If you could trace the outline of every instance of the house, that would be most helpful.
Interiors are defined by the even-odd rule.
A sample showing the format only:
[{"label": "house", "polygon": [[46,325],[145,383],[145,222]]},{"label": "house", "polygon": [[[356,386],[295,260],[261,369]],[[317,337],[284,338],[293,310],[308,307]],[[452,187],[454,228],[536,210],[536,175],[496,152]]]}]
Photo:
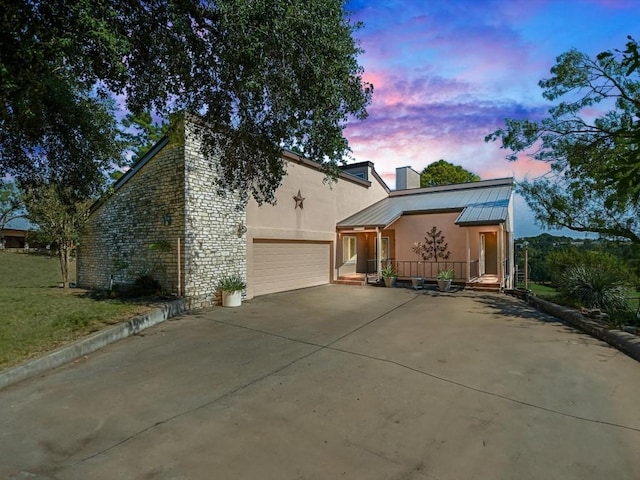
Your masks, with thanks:
[{"label": "house", "polygon": [[[351,259],[345,254],[341,273],[379,272],[383,263],[391,262],[400,278],[421,277],[434,280],[439,270],[452,269],[457,280],[470,284],[477,283],[494,286],[512,288],[513,284],[514,244],[513,231],[513,178],[503,178],[462,184],[423,188],[415,187],[391,191],[387,197],[336,223],[338,235],[342,239],[343,251],[349,250],[355,254]],[[414,251],[415,243],[422,242],[435,244],[440,242],[442,257],[425,260]],[[415,177],[419,186],[419,174],[408,167],[397,168],[397,178]]]},{"label": "house", "polygon": [[11,220],[5,225],[4,229],[0,230],[0,249],[29,249],[29,244],[27,238],[29,231],[34,230],[34,226],[24,218],[20,217]]},{"label": "house", "polygon": [[[277,204],[260,206],[252,199],[244,206],[234,191],[220,196],[215,187],[215,164],[204,158],[190,129],[198,128],[187,122],[182,134],[162,139],[114,185],[114,193],[94,205],[83,230],[77,253],[78,285],[87,288],[108,288],[115,284],[129,284],[142,275],[150,275],[159,281],[165,290],[186,298],[191,308],[207,306],[214,301],[217,281],[224,276],[239,273],[247,280],[246,298],[334,282],[344,275],[379,275],[381,261],[419,261],[410,246],[424,236],[424,229],[436,224],[446,235],[460,279],[472,281],[488,274],[503,287],[510,281],[512,260],[512,180],[506,179],[463,186],[416,188],[415,173],[407,167],[398,173],[405,176],[404,189],[391,192],[369,161],[343,166],[336,182],[327,182],[319,165],[291,152],[283,152],[287,173],[276,193]],[[404,274],[410,275],[410,264],[397,263]]]}]

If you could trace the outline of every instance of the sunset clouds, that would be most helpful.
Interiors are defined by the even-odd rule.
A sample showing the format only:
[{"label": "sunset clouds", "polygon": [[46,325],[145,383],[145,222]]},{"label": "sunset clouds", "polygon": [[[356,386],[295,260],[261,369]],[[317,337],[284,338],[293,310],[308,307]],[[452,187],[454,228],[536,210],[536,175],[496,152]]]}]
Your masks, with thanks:
[{"label": "sunset clouds", "polygon": [[[513,176],[518,180],[540,176],[548,170],[546,165],[522,157],[518,162],[508,162],[498,143],[484,143],[484,136],[503,125],[505,118],[539,119],[546,115],[549,105],[542,97],[537,81],[550,76],[549,70],[558,55],[574,47],[592,56],[604,50],[624,47],[627,35],[640,36],[640,0],[565,0],[451,0],[443,2],[433,0],[393,1],[354,0],[347,4],[354,20],[364,21],[366,27],[357,34],[365,53],[359,58],[365,69],[365,79],[374,84],[374,95],[368,120],[350,123],[346,131],[356,161],[374,161],[377,170],[393,187],[395,167],[409,165],[419,171],[439,158],[461,165],[485,178]],[[530,218],[517,227],[519,236],[533,233]]]}]

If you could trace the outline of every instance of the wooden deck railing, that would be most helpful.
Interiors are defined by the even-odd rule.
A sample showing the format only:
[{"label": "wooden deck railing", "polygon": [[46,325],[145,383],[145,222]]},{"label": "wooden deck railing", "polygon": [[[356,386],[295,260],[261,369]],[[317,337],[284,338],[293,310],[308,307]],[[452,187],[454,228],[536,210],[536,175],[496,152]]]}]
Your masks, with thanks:
[{"label": "wooden deck railing", "polygon": [[[410,261],[391,259],[382,261],[383,268],[387,265],[391,265],[397,273],[398,277],[402,278],[421,277],[430,280],[435,280],[439,271],[453,269],[455,278],[454,281],[466,281],[466,261],[441,261],[437,262],[419,261]],[[377,273],[377,259],[369,259],[367,262],[367,274]],[[479,260],[471,261],[471,278],[477,276]]]}]

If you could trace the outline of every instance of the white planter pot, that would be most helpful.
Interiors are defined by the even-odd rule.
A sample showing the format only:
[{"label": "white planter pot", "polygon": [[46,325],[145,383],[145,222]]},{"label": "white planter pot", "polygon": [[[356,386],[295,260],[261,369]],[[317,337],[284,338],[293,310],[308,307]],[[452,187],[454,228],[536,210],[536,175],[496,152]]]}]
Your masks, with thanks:
[{"label": "white planter pot", "polygon": [[222,291],[222,306],[227,307],[237,307],[241,305],[242,297],[242,291],[232,291],[234,292]]}]

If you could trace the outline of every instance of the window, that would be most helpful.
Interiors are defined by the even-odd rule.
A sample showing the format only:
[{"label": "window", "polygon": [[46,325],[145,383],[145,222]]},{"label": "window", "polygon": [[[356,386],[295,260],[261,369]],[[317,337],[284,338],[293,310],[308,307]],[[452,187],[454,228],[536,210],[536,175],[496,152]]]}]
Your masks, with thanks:
[{"label": "window", "polygon": [[357,254],[356,245],[356,236],[344,236],[343,239],[343,259],[344,263],[355,263]]},{"label": "window", "polygon": [[[383,237],[381,238],[382,244],[382,251],[381,260],[386,260],[390,258],[389,253],[389,247],[390,243],[389,241],[389,237]],[[377,254],[377,241],[378,240],[374,241],[376,254]]]},{"label": "window", "polygon": [[355,172],[357,173],[352,173],[352,175],[359,178],[364,180],[365,178],[365,173],[363,172]]}]

